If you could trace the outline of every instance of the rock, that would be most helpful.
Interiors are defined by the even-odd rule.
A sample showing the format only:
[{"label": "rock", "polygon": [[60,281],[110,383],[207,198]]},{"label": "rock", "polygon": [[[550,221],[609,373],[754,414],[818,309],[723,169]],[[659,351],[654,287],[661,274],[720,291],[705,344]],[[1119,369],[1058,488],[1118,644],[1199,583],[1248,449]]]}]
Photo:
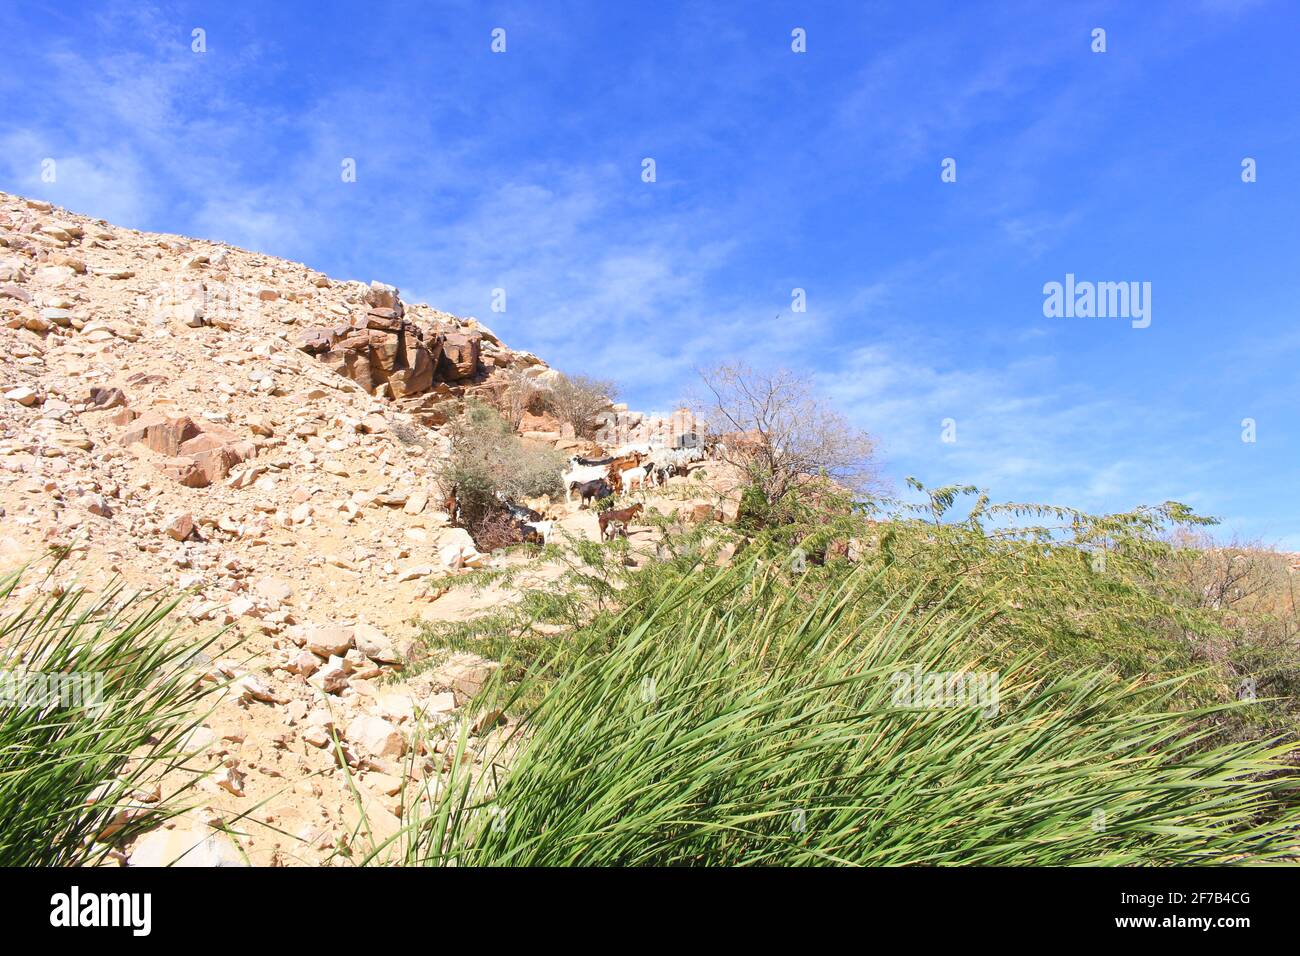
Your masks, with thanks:
[{"label": "rock", "polygon": [[237,797],[242,797],[246,794],[244,788],[245,776],[235,767],[223,767],[210,778],[215,785]]},{"label": "rock", "polygon": [[102,517],[111,517],[113,512],[107,502],[102,495],[92,493],[84,496],[80,499],[80,503],[85,507],[88,512],[94,515]]},{"label": "rock", "polygon": [[450,692],[443,692],[434,695],[430,698],[426,706],[425,710],[430,713],[448,713],[456,709],[456,699],[454,694]]},{"label": "rock", "polygon": [[21,405],[26,406],[31,406],[37,403],[38,397],[38,393],[32,388],[25,386],[20,386],[9,390],[4,393],[4,397],[8,400],[16,402]]},{"label": "rock", "polygon": [[310,745],[319,748],[324,748],[330,745],[332,741],[329,731],[325,728],[320,726],[309,726],[303,730],[301,736],[304,741]]},{"label": "rock", "polygon": [[202,822],[196,821],[190,825],[156,829],[141,836],[130,850],[128,865],[134,867],[245,867],[249,864],[233,840],[223,832],[212,829]]},{"label": "rock", "polygon": [[304,649],[295,653],[285,665],[285,669],[291,673],[309,677],[321,668],[319,659],[314,653]]},{"label": "rock", "polygon": [[282,604],[288,602],[294,593],[294,588],[290,583],[280,578],[270,576],[266,576],[257,580],[253,585],[253,591],[261,597],[267,600]]},{"label": "rock", "polygon": [[336,625],[318,625],[310,629],[306,635],[306,648],[321,658],[342,657],[353,645],[353,633],[351,629]]},{"label": "rock", "polygon": [[178,748],[181,753],[189,755],[201,754],[209,749],[217,743],[217,736],[210,728],[200,725],[188,732],[179,742]]},{"label": "rock", "polygon": [[159,460],[156,464],[159,471],[180,484],[189,487],[198,488],[205,487],[210,483],[206,474],[197,462],[190,458],[182,457],[172,457]]},{"label": "rock", "polygon": [[406,782],[402,778],[388,774],[371,772],[367,775],[365,781],[370,788],[385,796],[394,796],[401,792]]},{"label": "rock", "polygon": [[70,327],[72,324],[73,315],[70,310],[59,308],[46,308],[41,310],[41,318],[54,325],[62,327]]},{"label": "rock", "polygon": [[[147,411],[135,418],[122,436],[122,444],[141,443],[150,449],[168,457],[168,461],[159,463],[160,470],[184,484],[193,487],[204,487],[227,476],[235,466],[256,455],[256,448],[251,441],[241,440],[230,430],[214,423],[199,424],[187,416],[166,416],[154,411]],[[188,459],[192,464],[186,465],[180,459]]]},{"label": "rock", "polygon": [[403,508],[404,513],[411,515],[417,515],[424,511],[427,504],[428,498],[427,493],[420,491],[412,493],[408,498]]},{"label": "rock", "polygon": [[365,622],[359,622],[354,626],[353,631],[355,645],[364,655],[372,660],[382,663],[401,663],[401,655],[394,650],[391,640],[379,629]]},{"label": "rock", "polygon": [[259,679],[252,675],[245,675],[237,680],[234,685],[244,700],[257,701],[267,703],[279,703],[279,701],[265,685]]},{"label": "rock", "polygon": [[369,715],[359,715],[348,724],[345,733],[345,738],[366,753],[383,758],[400,759],[405,752],[405,742],[398,728],[390,722],[382,718]]},{"label": "rock", "polygon": [[188,512],[174,513],[164,520],[163,529],[167,535],[177,541],[186,541],[194,532],[195,526],[193,516]]},{"label": "rock", "polygon": [[505,722],[504,712],[498,709],[490,709],[480,714],[472,726],[471,732],[476,735],[481,735],[488,731]]},{"label": "rock", "polygon": [[439,368],[440,373],[448,380],[457,380],[472,377],[478,372],[482,335],[476,332],[469,333],[457,332],[445,336],[442,345],[442,361]]},{"label": "rock", "polygon": [[377,702],[378,709],[383,716],[399,723],[415,719],[416,714],[416,706],[413,698],[409,693],[393,692],[387,692],[381,694]]},{"label": "rock", "polygon": [[227,607],[228,614],[234,619],[238,619],[247,616],[255,616],[256,606],[253,601],[245,597],[237,597],[231,601]]},{"label": "rock", "polygon": [[432,574],[433,568],[428,565],[415,565],[405,569],[398,574],[397,581],[400,583],[419,579]]},{"label": "rock", "polygon": [[478,694],[499,665],[493,662],[474,658],[470,655],[470,661],[454,663],[447,668],[447,676],[449,677],[452,689],[458,701],[462,701],[472,698]]},{"label": "rock", "polygon": [[714,506],[710,504],[705,503],[693,505],[691,513],[691,521],[695,523],[702,523],[715,520],[716,516],[716,510]]},{"label": "rock", "polygon": [[126,407],[129,403],[126,394],[119,388],[112,388],[92,387],[89,392],[88,403],[101,410],[106,410],[118,407]]},{"label": "rock", "polygon": [[123,444],[141,443],[152,450],[170,457],[178,456],[183,443],[199,434],[199,428],[190,418],[182,416],[168,417],[153,411],[144,413],[134,420],[121,439]]}]

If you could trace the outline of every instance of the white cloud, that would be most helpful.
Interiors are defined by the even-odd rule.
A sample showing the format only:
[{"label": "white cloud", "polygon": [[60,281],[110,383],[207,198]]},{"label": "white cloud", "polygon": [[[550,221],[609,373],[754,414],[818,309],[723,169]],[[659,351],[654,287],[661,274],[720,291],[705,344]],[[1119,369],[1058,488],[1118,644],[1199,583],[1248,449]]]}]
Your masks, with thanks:
[{"label": "white cloud", "polygon": [[[1001,498],[1105,510],[1173,499],[1193,504],[1210,468],[1207,463],[1170,469],[1167,463],[1192,458],[1176,449],[1140,444],[1132,427],[1137,410],[1110,399],[1096,397],[1076,386],[1051,385],[1050,367],[1030,360],[1001,370],[943,367],[925,359],[926,351],[910,349],[906,358],[887,346],[872,346],[854,350],[839,367],[818,375],[819,387],[862,426],[882,437],[886,469],[896,480],[912,473],[925,484],[973,483]],[[944,419],[956,421],[956,443],[941,441]]]}]

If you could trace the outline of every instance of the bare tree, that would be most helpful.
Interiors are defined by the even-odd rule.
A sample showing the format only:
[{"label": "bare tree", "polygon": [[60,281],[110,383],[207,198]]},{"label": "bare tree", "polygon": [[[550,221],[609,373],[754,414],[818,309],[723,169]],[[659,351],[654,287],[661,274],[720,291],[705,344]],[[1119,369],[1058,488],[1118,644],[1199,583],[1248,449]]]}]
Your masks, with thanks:
[{"label": "bare tree", "polygon": [[599,415],[608,410],[617,394],[615,385],[611,382],[591,378],[581,375],[561,375],[551,385],[551,390],[547,398],[547,407],[561,422],[572,426],[577,437],[588,438],[595,430]]},{"label": "bare tree", "polygon": [[712,436],[720,437],[719,456],[744,471],[769,502],[777,502],[809,478],[824,477],[852,491],[862,492],[874,485],[876,472],[873,466],[874,441],[813,393],[808,381],[785,369],[762,373],[742,364],[730,363],[699,372],[708,391],[696,412]]},{"label": "bare tree", "polygon": [[511,367],[498,374],[504,385],[498,401],[498,406],[503,416],[512,429],[518,429],[525,413],[533,406],[541,394],[542,390],[534,378],[525,375],[523,368]]}]

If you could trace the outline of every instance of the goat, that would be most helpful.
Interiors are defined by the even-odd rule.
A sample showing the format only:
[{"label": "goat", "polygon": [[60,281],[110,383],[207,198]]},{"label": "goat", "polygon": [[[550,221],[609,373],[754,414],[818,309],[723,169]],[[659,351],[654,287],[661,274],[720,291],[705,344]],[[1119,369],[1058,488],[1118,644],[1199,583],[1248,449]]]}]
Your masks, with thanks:
[{"label": "goat", "polygon": [[581,507],[586,506],[592,498],[597,500],[612,496],[614,492],[610,484],[602,478],[586,482],[574,482],[569,485],[568,492],[578,491],[581,498]]},{"label": "goat", "polygon": [[549,541],[555,522],[550,520],[542,521],[535,521],[525,522],[524,527],[539,539],[541,544],[545,545],[549,544]]},{"label": "goat", "polygon": [[[607,469],[603,466],[584,466],[582,467],[574,467],[562,475],[562,481],[570,493],[576,486],[584,485],[597,480],[602,480],[606,478]],[[566,501],[570,500],[570,495],[566,493]]]},{"label": "goat", "polygon": [[613,454],[617,457],[622,457],[632,455],[638,455],[643,456],[651,453],[653,446],[649,443],[635,443],[626,445],[614,451]]},{"label": "goat", "polygon": [[575,456],[569,460],[572,467],[585,466],[603,466],[608,465],[616,459],[613,456],[601,458],[588,458],[579,456]]},{"label": "goat", "polygon": [[667,483],[668,479],[677,475],[678,471],[677,466],[670,462],[665,464],[654,466],[653,473],[656,484],[661,486]]},{"label": "goat", "polygon": [[498,491],[494,494],[498,500],[514,519],[525,522],[541,520],[543,516],[532,508],[514,503],[502,491]]},{"label": "goat", "polygon": [[448,515],[453,526],[461,526],[461,514],[458,502],[457,491],[457,487],[453,484],[443,504],[443,509]]},{"label": "goat", "polygon": [[[638,514],[643,510],[643,505],[638,503],[626,508],[607,511],[600,514],[598,519],[601,541],[606,540],[610,526],[625,527]],[[613,534],[608,535],[612,540]]]},{"label": "goat", "polygon": [[643,490],[647,476],[647,471],[645,467],[639,466],[622,472],[622,478],[625,489],[630,493],[636,486],[640,486]]},{"label": "goat", "polygon": [[628,471],[640,467],[641,456],[635,453],[617,459],[608,466],[608,480],[615,491],[620,492],[624,489],[623,474]]}]

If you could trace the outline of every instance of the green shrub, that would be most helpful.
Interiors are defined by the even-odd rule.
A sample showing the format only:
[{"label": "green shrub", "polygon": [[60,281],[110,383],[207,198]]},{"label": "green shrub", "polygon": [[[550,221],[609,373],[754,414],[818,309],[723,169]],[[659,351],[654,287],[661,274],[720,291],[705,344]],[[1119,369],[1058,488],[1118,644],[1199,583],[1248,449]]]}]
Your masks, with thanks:
[{"label": "green shrub", "polygon": [[531,444],[518,437],[494,408],[472,399],[450,424],[451,454],[439,466],[439,481],[446,494],[454,487],[464,526],[472,533],[489,530],[487,526],[502,509],[495,492],[501,491],[513,500],[546,495],[557,497],[563,494],[561,475],[567,464],[563,455],[552,449]]}]

